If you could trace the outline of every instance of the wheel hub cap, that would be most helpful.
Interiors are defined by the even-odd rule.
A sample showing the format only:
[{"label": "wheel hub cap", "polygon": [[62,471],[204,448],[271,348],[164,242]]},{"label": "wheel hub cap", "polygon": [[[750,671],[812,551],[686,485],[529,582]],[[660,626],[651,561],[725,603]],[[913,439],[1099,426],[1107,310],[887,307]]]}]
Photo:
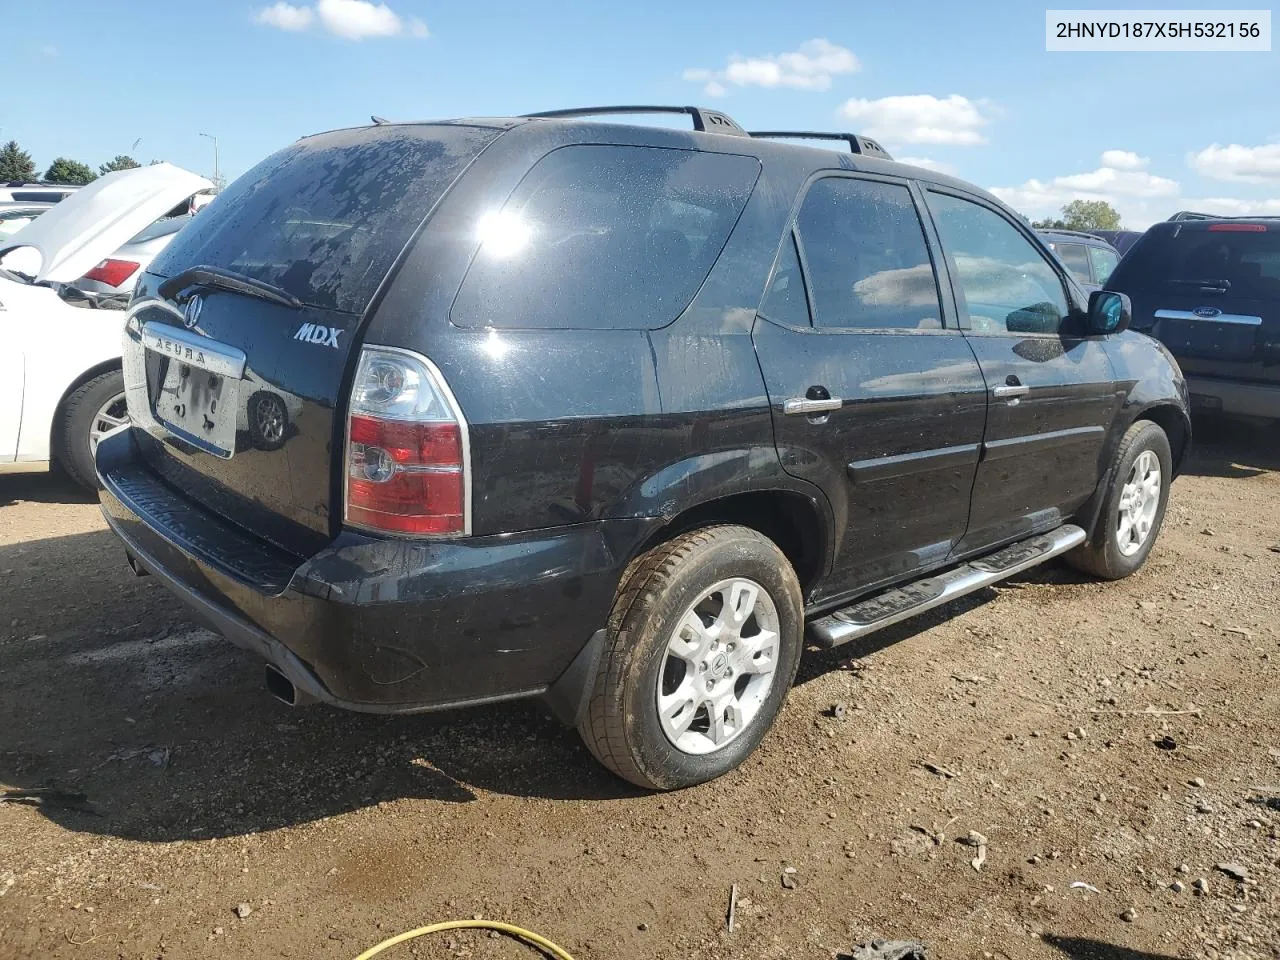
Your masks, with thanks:
[{"label": "wheel hub cap", "polygon": [[1122,489],[1117,512],[1115,534],[1117,547],[1124,556],[1132,556],[1145,545],[1151,534],[1160,502],[1162,478],[1159,460],[1153,451],[1148,450],[1143,452],[1135,461]]},{"label": "wheel hub cap", "polygon": [[96,413],[91,423],[88,438],[89,451],[92,458],[102,437],[111,431],[129,422],[126,399],[125,394],[121,393],[113,397],[103,404]]},{"label": "wheel hub cap", "polygon": [[671,744],[686,754],[702,755],[721,749],[744,732],[756,718],[772,687],[779,653],[779,622],[776,606],[762,586],[744,577],[723,580],[707,590],[687,609],[669,638],[657,682],[656,700],[661,727]]}]

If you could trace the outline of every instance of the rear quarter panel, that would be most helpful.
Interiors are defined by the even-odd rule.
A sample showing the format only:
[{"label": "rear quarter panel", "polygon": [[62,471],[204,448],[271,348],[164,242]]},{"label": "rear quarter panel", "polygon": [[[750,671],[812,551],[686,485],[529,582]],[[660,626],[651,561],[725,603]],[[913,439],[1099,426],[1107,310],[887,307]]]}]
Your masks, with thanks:
[{"label": "rear quarter panel", "polygon": [[532,124],[508,132],[482,155],[441,204],[392,281],[363,335],[364,343],[402,346],[425,354],[441,369],[467,417],[471,436],[473,476],[473,531],[478,535],[621,517],[670,516],[703,501],[743,490],[798,485],[781,470],[773,442],[768,400],[749,333],[791,202],[804,171],[772,179],[768,163],[731,237],[694,301],[677,320],[662,329],[647,330],[650,318],[638,316],[631,330],[538,330],[461,328],[449,323],[449,310],[475,250],[475,222],[485,211],[498,208],[535,161],[560,145],[585,142],[705,148],[709,139],[728,152],[752,149],[726,136],[699,140],[683,131],[630,129],[610,136],[597,131],[588,141],[569,124]]}]

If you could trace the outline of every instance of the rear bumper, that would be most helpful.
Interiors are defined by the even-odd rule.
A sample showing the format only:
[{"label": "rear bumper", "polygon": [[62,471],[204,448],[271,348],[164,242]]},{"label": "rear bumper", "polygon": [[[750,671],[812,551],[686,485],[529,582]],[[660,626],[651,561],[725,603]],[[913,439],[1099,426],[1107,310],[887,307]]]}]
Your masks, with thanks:
[{"label": "rear bumper", "polygon": [[1234,415],[1280,419],[1280,385],[1271,385],[1192,376],[1187,376],[1186,380],[1191,398],[1193,409],[1206,409]]},{"label": "rear bumper", "polygon": [[345,532],[313,557],[293,557],[188,500],[153,473],[140,458],[131,431],[121,431],[100,443],[97,460],[103,514],[135,562],[167,587],[202,622],[271,664],[308,698],[363,712],[410,713],[547,693],[569,669],[605,621],[629,550],[653,521],[600,521],[514,535],[447,541],[384,540]]}]

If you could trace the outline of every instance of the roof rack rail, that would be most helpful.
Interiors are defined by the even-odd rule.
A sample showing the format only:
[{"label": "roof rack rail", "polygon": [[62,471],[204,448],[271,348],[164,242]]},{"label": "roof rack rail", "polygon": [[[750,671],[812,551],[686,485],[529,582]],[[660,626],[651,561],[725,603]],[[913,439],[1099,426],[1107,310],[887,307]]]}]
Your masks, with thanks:
[{"label": "roof rack rail", "polygon": [[1104,238],[1093,232],[1051,227],[1034,228],[1041,233],[1050,233],[1096,239],[1106,242]]},{"label": "roof rack rail", "polygon": [[1168,218],[1168,222],[1202,221],[1213,220],[1239,220],[1280,219],[1280,214],[1230,215],[1210,214],[1191,211],[1179,211]]},{"label": "roof rack rail", "polygon": [[852,133],[823,132],[815,131],[750,131],[749,135],[758,138],[829,140],[843,141],[848,144],[852,153],[892,160],[890,154],[877,142],[867,137]]},{"label": "roof rack rail", "polygon": [[696,106],[634,105],[617,105],[613,106],[585,107],[544,111],[523,115],[524,118],[556,119],[605,115],[640,114],[683,114],[692,117],[694,130],[702,132],[710,132],[738,136],[748,136],[747,132],[728,115],[718,111]]}]

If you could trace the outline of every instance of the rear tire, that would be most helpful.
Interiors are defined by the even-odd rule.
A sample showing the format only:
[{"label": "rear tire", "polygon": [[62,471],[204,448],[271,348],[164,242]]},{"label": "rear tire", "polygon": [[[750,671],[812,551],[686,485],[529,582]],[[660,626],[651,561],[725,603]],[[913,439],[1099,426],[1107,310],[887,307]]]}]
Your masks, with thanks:
[{"label": "rear tire", "polygon": [[618,776],[647,789],[672,790],[706,782],[732,770],[754,751],[773,723],[794,678],[802,649],[803,607],[799,582],[787,558],[771,540],[750,528],[725,525],[688,532],[647,552],[631,564],[620,583],[608,624],[606,646],[579,732],[594,756]]},{"label": "rear tire", "polygon": [[101,374],[81,384],[64,400],[59,412],[54,454],[59,464],[75,482],[90,490],[98,490],[94,456],[98,440],[107,431],[128,422],[122,371],[116,368]]},{"label": "rear tire", "polygon": [[1173,472],[1169,441],[1163,430],[1151,421],[1139,420],[1132,425],[1121,439],[1103,503],[1093,530],[1086,542],[1065,555],[1067,562],[1075,568],[1104,579],[1115,580],[1129,576],[1143,565],[1159,534],[1165,514]]}]

